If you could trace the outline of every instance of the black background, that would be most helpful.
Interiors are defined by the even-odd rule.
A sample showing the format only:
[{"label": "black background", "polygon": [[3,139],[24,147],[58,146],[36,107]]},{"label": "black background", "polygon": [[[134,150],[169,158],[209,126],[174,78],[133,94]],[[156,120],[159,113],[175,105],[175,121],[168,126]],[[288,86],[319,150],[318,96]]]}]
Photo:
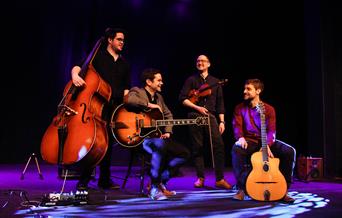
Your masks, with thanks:
[{"label": "black background", "polygon": [[[265,84],[264,101],[271,103],[277,110],[277,137],[295,147],[298,155],[308,155],[329,158],[332,174],[340,173],[340,165],[337,160],[341,155],[341,138],[338,134],[341,130],[341,54],[340,31],[341,17],[338,12],[341,7],[335,1],[300,1],[296,0],[276,1],[267,0],[261,1],[246,0],[242,1],[207,1],[181,0],[175,1],[139,0],[95,1],[87,0],[39,2],[29,1],[14,1],[11,7],[5,8],[2,15],[4,44],[3,62],[3,119],[1,131],[1,145],[2,149],[0,163],[24,162],[31,152],[39,153],[41,137],[54,116],[65,86],[70,79],[70,71],[74,63],[88,54],[107,26],[120,27],[127,30],[124,55],[132,65],[133,73],[132,85],[139,85],[138,76],[145,67],[154,67],[162,70],[164,82],[163,94],[176,119],[185,117],[185,112],[177,98],[185,78],[195,71],[195,61],[198,54],[206,53],[212,61],[210,73],[219,78],[226,78],[230,81],[224,88],[226,112],[226,131],[223,136],[226,146],[227,165],[230,165],[230,149],[233,142],[231,120],[233,107],[241,101],[244,81],[248,78],[261,78]],[[186,128],[176,126],[174,137],[181,142],[188,146]]]}]

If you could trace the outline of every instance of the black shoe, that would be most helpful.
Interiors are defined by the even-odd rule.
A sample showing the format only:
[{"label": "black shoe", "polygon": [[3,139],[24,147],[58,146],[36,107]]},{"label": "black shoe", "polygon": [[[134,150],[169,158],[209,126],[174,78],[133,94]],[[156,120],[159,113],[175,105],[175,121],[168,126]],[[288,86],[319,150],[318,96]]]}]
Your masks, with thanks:
[{"label": "black shoe", "polygon": [[88,188],[87,184],[80,182],[78,182],[76,186],[76,190],[83,191],[88,190]]},{"label": "black shoe", "polygon": [[286,194],[284,198],[283,197],[282,202],[290,204],[294,203],[295,199],[291,197],[287,194]]},{"label": "black shoe", "polygon": [[111,189],[113,190],[120,189],[120,185],[119,185],[115,183],[111,180],[110,179],[108,180],[104,180],[106,181],[99,180],[98,183],[98,187],[104,189]]}]

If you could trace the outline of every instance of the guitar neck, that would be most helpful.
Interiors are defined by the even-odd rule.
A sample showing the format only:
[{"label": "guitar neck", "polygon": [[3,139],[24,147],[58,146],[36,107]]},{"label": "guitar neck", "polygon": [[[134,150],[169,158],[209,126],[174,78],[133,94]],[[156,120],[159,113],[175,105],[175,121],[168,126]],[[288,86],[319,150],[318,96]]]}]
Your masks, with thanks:
[{"label": "guitar neck", "polygon": [[263,114],[260,114],[261,122],[261,137],[262,147],[263,161],[268,161],[268,156],[267,139],[267,135],[265,121],[265,114],[261,113]]},{"label": "guitar neck", "polygon": [[174,119],[172,120],[156,120],[155,123],[156,121],[156,126],[165,126],[182,125],[190,125],[197,124],[197,120],[195,119]]}]

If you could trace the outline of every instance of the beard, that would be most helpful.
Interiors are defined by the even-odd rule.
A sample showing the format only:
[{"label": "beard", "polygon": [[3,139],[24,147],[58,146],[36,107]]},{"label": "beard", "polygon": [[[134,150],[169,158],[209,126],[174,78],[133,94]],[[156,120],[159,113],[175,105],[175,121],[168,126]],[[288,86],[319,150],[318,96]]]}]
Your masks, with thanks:
[{"label": "beard", "polygon": [[247,96],[245,97],[244,95],[244,101],[246,104],[250,104],[253,99]]}]

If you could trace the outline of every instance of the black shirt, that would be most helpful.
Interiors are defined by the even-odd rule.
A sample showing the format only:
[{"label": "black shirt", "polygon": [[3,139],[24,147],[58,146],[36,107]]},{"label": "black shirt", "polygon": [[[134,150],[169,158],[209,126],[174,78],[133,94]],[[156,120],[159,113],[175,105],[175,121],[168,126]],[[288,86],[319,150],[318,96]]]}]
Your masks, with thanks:
[{"label": "black shirt", "polygon": [[[111,98],[111,104],[115,105],[122,104],[124,91],[125,89],[129,90],[130,88],[131,71],[130,66],[126,60],[121,56],[115,61],[112,55],[104,48],[100,48],[96,54],[94,59],[93,59],[92,63],[96,71],[101,77],[103,79],[111,86],[112,93]],[[83,60],[76,64],[77,66],[82,67],[85,60],[84,58]]]},{"label": "black shirt", "polygon": [[149,101],[149,103],[156,104],[157,104],[157,95],[154,95],[152,99],[152,97],[150,93],[145,89],[145,91],[148,97]]},{"label": "black shirt", "polygon": [[[224,114],[225,112],[224,101],[223,95],[222,88],[220,85],[216,85],[220,80],[209,74],[205,79],[200,76],[200,74],[196,73],[188,78],[185,82],[179,96],[179,99],[181,103],[186,99],[188,99],[190,91],[194,89],[196,90],[200,88],[204,83],[208,84],[211,88],[211,94],[204,97],[200,97],[198,102],[195,104],[206,108],[213,114]],[[194,111],[188,107],[187,107],[189,111]]]},{"label": "black shirt", "polygon": [[105,49],[98,51],[92,63],[95,69],[104,80],[110,85],[112,90],[112,94],[111,98],[116,102],[118,101],[122,102],[124,91],[125,89],[130,90],[130,66],[126,60],[121,56],[115,61],[112,55]]}]

